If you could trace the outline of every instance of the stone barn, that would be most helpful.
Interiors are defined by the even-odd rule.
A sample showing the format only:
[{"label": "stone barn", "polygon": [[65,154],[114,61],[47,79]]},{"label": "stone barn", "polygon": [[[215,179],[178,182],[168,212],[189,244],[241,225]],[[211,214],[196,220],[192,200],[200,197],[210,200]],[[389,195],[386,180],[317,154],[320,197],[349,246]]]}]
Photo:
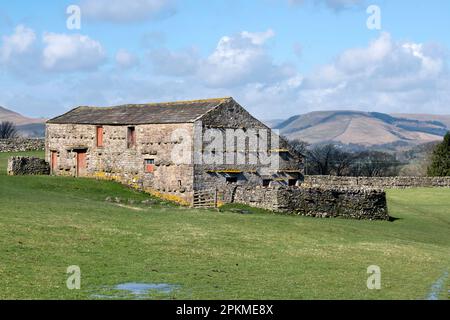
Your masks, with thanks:
[{"label": "stone barn", "polygon": [[292,150],[288,143],[270,130],[267,126],[253,117],[232,98],[215,99],[109,107],[79,107],[48,121],[46,125],[46,160],[50,163],[52,175],[61,175],[115,180],[161,197],[189,205],[193,203],[195,192],[230,186],[261,187],[272,187],[276,185],[292,186],[299,185],[302,179],[302,157]]}]

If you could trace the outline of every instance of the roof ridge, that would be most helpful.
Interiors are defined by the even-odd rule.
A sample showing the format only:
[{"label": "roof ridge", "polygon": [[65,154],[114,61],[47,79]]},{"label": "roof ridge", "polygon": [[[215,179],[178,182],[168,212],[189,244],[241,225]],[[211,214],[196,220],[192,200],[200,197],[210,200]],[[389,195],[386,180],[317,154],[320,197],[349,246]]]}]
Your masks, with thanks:
[{"label": "roof ridge", "polygon": [[149,123],[168,123],[172,120],[172,123],[184,123],[196,121],[197,118],[208,113],[211,110],[216,109],[235,100],[231,97],[225,98],[214,98],[197,100],[166,102],[147,104],[129,104],[107,107],[98,107],[80,106],[69,111],[60,116],[54,118],[47,121],[47,123],[64,123],[87,124],[95,124],[100,123],[104,124],[115,123],[132,123],[136,124]]},{"label": "roof ridge", "polygon": [[167,106],[181,104],[190,104],[206,102],[216,102],[217,100],[218,104],[220,104],[233,99],[232,97],[225,97],[221,98],[213,98],[205,99],[187,100],[183,100],[167,102],[154,102],[150,103],[132,104],[125,104],[114,106],[105,107],[91,106],[80,106],[76,109],[82,108],[99,109],[108,109],[120,107],[139,107],[158,106],[162,105],[163,106]]}]

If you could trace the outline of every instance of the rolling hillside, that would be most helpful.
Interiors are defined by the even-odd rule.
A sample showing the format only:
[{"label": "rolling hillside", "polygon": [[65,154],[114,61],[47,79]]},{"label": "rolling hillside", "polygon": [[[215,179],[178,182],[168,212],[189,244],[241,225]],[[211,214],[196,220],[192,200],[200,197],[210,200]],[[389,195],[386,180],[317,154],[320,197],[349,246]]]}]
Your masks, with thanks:
[{"label": "rolling hillside", "polygon": [[22,136],[31,137],[43,137],[45,130],[45,124],[44,126],[45,119],[39,119],[29,118],[0,106],[0,122],[5,121],[9,121],[14,123],[18,127],[19,132]]},{"label": "rolling hillside", "polygon": [[392,116],[397,117],[410,119],[414,120],[425,121],[435,121],[440,122],[447,126],[447,128],[450,128],[450,115],[442,115],[422,114],[392,114]]},{"label": "rolling hillside", "polygon": [[[226,206],[217,211],[213,209],[193,209],[174,206],[110,181],[46,176],[5,176],[6,162],[9,157],[17,154],[0,153],[0,289],[0,299],[70,299],[91,300],[168,299],[175,300],[218,299],[227,300],[332,299],[446,299],[448,295],[445,281],[439,282],[450,265],[450,240],[449,225],[450,189],[387,190],[389,214],[397,219],[391,222],[336,219],[318,219],[288,215],[277,215],[255,208]],[[382,290],[367,290],[367,269],[372,263],[382,267]],[[81,266],[82,278],[81,290],[68,290],[66,268],[73,264]],[[120,288],[129,283],[148,285],[157,289],[134,294]],[[105,201],[108,197],[123,199],[123,204]],[[162,286],[171,290],[156,290]],[[243,210],[248,214],[239,214]]]},{"label": "rolling hillside", "polygon": [[397,150],[408,149],[418,145],[435,141],[440,141],[445,134],[450,128],[450,116],[416,115],[394,115],[372,112],[346,111],[325,111],[323,112],[314,112],[293,117],[275,126],[284,135],[291,139],[300,139],[313,144],[332,142],[357,147],[386,149]]}]

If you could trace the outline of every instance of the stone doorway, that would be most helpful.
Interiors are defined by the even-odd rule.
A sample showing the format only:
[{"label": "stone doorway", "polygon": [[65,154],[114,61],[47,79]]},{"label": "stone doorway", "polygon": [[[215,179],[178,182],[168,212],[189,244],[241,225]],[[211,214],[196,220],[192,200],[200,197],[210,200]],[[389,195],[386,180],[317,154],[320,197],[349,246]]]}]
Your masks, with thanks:
[{"label": "stone doorway", "polygon": [[51,151],[51,174],[55,174],[57,171],[57,152],[55,151]]},{"label": "stone doorway", "polygon": [[86,176],[87,166],[87,150],[76,150],[76,158],[77,162],[76,169],[76,173],[77,177],[81,177]]}]

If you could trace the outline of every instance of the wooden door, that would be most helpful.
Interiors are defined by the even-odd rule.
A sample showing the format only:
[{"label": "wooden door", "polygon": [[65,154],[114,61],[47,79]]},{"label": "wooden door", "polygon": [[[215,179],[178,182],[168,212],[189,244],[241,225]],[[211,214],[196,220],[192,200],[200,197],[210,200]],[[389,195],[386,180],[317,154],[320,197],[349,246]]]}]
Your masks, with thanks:
[{"label": "wooden door", "polygon": [[103,134],[104,132],[103,127],[99,126],[98,128],[97,126],[97,147],[103,147]]},{"label": "wooden door", "polygon": [[128,127],[127,134],[127,144],[128,148],[132,148],[136,146],[136,132],[135,127]]},{"label": "wooden door", "polygon": [[77,176],[80,177],[84,176],[86,175],[87,163],[86,161],[87,155],[86,151],[78,151],[77,154]]},{"label": "wooden door", "polygon": [[57,152],[55,151],[51,151],[51,170],[52,174],[56,174],[55,173],[57,169]]}]

